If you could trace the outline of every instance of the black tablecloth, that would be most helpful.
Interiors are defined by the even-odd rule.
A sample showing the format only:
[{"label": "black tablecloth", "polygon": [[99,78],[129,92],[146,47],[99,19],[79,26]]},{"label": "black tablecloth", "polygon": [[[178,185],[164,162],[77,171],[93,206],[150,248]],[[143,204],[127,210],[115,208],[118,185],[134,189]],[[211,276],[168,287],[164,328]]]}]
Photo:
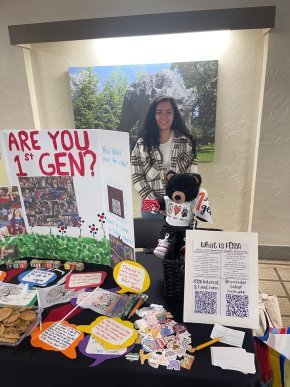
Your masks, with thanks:
[{"label": "black tablecloth", "polygon": [[[123,357],[106,361],[95,367],[90,367],[94,360],[84,356],[77,350],[77,359],[72,360],[57,352],[43,350],[39,348],[35,348],[30,345],[30,338],[26,338],[17,348],[0,346],[0,387],[29,386],[68,386],[72,387],[104,385],[108,387],[122,386],[135,387],[171,386],[186,387],[233,387],[256,387],[260,386],[258,374],[252,375],[245,375],[241,372],[225,370],[211,365],[210,348],[206,348],[195,353],[195,360],[190,370],[181,369],[180,371],[168,370],[163,365],[156,369],[149,366],[146,361],[144,365],[139,362],[130,362]],[[146,292],[149,296],[146,305],[154,303],[161,304],[174,315],[174,320],[182,323],[182,302],[164,300],[163,293],[162,266],[160,261],[154,256],[140,254],[137,259],[149,272],[151,279],[150,289]],[[191,334],[193,346],[209,340],[210,334],[213,326],[204,324],[186,324],[188,330]],[[68,321],[74,324],[89,324],[96,318],[96,314],[89,310],[83,310],[78,314]],[[245,336],[243,347],[249,352],[254,352],[254,345],[251,330],[243,329]],[[109,273],[102,287],[111,289],[115,284],[112,278],[112,269],[102,265],[102,271],[104,267]],[[86,271],[93,271],[92,266],[86,264]],[[132,352],[139,352],[140,346],[136,345]],[[44,317],[48,313],[47,309],[44,313]],[[94,271],[100,268],[96,265]]]}]

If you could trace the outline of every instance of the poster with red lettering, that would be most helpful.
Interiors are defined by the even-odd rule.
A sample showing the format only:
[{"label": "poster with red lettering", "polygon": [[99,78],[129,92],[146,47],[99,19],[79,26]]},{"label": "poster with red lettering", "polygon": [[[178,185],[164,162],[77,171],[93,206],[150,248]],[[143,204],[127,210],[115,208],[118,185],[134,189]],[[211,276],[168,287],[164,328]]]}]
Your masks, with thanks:
[{"label": "poster with red lettering", "polygon": [[10,186],[16,187],[19,193],[20,203],[17,218],[13,221],[18,224],[17,231],[4,239],[8,243],[13,237],[13,244],[18,246],[18,257],[32,257],[70,260],[108,264],[114,267],[121,259],[134,259],[134,240],[132,196],[130,166],[129,133],[96,129],[66,130],[1,130],[0,135],[2,152]]}]

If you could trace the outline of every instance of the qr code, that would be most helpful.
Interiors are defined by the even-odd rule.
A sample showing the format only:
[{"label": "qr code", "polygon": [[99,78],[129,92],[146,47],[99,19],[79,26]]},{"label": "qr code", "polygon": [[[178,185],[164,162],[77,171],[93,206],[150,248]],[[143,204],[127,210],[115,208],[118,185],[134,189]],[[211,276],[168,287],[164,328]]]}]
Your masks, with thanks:
[{"label": "qr code", "polygon": [[249,297],[246,295],[242,295],[226,294],[226,315],[229,316],[236,317],[240,317],[244,318],[245,317],[249,317]]},{"label": "qr code", "polygon": [[195,291],[195,298],[194,311],[195,313],[216,314],[217,312],[217,296],[216,292],[204,291]]},{"label": "qr code", "polygon": [[120,201],[116,200],[117,199],[112,198],[112,205],[113,213],[119,216],[121,216],[121,208]]}]

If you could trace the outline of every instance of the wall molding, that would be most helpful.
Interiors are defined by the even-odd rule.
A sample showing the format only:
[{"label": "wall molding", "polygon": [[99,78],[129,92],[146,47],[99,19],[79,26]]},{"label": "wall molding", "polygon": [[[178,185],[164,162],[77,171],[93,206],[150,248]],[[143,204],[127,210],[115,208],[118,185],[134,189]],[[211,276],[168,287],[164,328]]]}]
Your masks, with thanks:
[{"label": "wall molding", "polygon": [[259,245],[258,248],[258,255],[259,259],[263,259],[268,260],[266,259],[277,260],[285,260],[290,261],[290,246],[283,246]]},{"label": "wall molding", "polygon": [[152,14],[128,16],[74,20],[27,24],[8,26],[11,45],[80,40],[119,37],[180,33],[203,31],[226,30],[256,29],[273,28],[275,25],[275,20],[276,6],[265,6],[261,7],[254,7],[208,10]]}]

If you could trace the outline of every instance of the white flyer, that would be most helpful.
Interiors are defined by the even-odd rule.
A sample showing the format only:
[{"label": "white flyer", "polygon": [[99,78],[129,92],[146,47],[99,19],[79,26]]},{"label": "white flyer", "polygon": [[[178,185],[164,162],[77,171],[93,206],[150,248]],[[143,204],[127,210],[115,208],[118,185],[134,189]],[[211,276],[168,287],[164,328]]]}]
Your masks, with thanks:
[{"label": "white flyer", "polygon": [[187,230],[186,237],[185,273],[184,308],[184,321],[189,322],[225,325],[255,329],[259,326],[258,305],[258,239],[256,233],[238,232],[228,232],[193,230]]},{"label": "white flyer", "polygon": [[245,334],[245,332],[238,330],[228,328],[223,326],[219,324],[215,324],[211,333],[210,338],[214,339],[218,337],[220,338],[220,342],[225,343],[229,345],[240,347],[242,347]]}]

